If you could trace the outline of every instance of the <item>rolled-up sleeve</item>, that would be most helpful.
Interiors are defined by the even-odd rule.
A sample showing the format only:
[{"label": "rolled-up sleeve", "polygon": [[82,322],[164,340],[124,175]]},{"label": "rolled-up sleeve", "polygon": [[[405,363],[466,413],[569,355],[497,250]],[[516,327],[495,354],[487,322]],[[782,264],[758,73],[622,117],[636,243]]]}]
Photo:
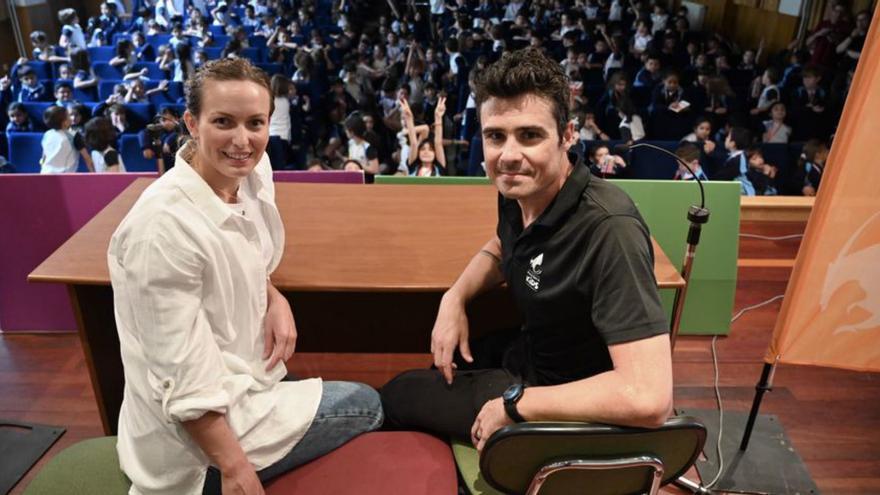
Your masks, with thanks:
[{"label": "rolled-up sleeve", "polygon": [[230,400],[221,380],[224,364],[221,352],[212,334],[212,330],[203,308],[203,269],[206,263],[199,255],[160,235],[131,244],[122,259],[133,319],[131,323],[146,364],[147,382],[152,390],[152,398],[161,402],[163,414],[169,422],[178,422],[196,419],[209,411],[225,413]]}]

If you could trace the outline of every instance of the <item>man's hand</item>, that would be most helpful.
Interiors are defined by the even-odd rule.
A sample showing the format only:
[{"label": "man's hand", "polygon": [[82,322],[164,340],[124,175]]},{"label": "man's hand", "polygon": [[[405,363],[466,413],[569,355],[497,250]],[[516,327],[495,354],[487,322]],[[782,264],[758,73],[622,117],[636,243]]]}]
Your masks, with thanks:
[{"label": "man's hand", "polygon": [[269,283],[267,287],[268,306],[264,326],[264,348],[263,359],[269,359],[266,370],[270,370],[276,366],[279,361],[286,361],[294,354],[297,337],[297,331],[291,308],[285,297]]},{"label": "man's hand", "polygon": [[468,322],[464,302],[446,294],[441,301],[434,327],[432,331],[431,349],[434,359],[434,364],[442,373],[447,383],[451,385],[453,381],[453,357],[455,351],[458,347],[462,356],[467,362],[473,362],[468,340],[469,336]]},{"label": "man's hand", "polygon": [[254,467],[245,461],[240,467],[221,471],[221,487],[223,495],[264,495],[263,487],[258,477]]},{"label": "man's hand", "polygon": [[504,407],[502,398],[496,398],[485,403],[477,417],[471,429],[471,441],[478,451],[481,452],[488,438],[498,430],[503,427],[514,423],[507,415]]}]

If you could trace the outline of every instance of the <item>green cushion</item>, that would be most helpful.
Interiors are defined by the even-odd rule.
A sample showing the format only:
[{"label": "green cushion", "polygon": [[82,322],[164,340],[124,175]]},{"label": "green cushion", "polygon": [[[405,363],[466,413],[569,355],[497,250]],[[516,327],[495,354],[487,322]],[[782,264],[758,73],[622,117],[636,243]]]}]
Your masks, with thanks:
[{"label": "green cushion", "polygon": [[25,495],[53,495],[62,493],[100,495],[108,494],[127,494],[131,483],[120,469],[116,448],[117,437],[113,436],[90,439],[75,444],[62,451],[48,462],[25,490]]},{"label": "green cushion", "polygon": [[463,480],[472,495],[501,495],[501,493],[488,485],[481,475],[479,467],[479,455],[476,449],[469,443],[453,440],[451,444],[456,463]]}]

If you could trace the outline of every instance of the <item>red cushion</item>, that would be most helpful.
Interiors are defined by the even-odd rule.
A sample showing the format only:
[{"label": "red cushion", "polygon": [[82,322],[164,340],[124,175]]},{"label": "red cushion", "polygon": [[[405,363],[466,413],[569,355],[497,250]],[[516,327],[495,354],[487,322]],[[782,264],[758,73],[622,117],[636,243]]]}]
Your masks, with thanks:
[{"label": "red cushion", "polygon": [[457,492],[457,479],[455,463],[449,445],[435,437],[419,432],[371,432],[358,437],[334,451],[272,481],[266,485],[266,495],[311,494],[332,494],[336,495],[353,494],[363,495],[376,494],[449,495]]}]

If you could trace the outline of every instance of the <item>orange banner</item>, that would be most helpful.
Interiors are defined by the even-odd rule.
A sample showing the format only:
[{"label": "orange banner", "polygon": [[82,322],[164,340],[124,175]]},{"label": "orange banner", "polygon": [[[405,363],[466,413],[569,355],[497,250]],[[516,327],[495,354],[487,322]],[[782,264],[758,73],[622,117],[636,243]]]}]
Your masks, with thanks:
[{"label": "orange banner", "polygon": [[828,366],[864,371],[880,371],[880,32],[880,8],[875,14],[851,87],[822,180],[821,185],[789,283],[770,347],[765,357],[767,364],[778,360],[784,363]]}]

